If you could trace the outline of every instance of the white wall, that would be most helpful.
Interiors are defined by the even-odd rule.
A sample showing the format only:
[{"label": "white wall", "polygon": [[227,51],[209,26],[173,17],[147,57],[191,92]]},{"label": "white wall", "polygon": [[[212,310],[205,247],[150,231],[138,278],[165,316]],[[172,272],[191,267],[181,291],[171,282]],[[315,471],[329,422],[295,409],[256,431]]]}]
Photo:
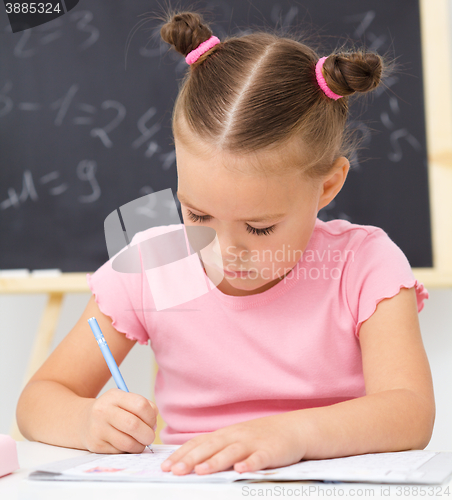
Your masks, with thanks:
[{"label": "white wall", "polygon": [[[15,414],[15,410],[22,387],[24,377],[41,316],[47,299],[45,294],[37,295],[0,295],[0,434],[9,434]],[[121,372],[129,390],[151,399],[152,393],[151,383],[153,375],[153,355],[149,345],[141,345],[137,342],[121,365]],[[82,294],[67,294],[63,303],[60,319],[51,348],[52,351],[76,323],[85,308],[90,297],[90,293]],[[116,386],[112,378],[99,394]]]}]

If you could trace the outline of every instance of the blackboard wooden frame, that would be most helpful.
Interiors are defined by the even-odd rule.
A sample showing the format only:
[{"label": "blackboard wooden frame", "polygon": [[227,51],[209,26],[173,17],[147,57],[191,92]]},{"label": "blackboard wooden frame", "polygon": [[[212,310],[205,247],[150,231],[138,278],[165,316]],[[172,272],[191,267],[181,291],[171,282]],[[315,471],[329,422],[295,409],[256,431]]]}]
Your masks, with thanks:
[{"label": "blackboard wooden frame", "polygon": [[419,0],[420,4],[425,110],[428,159],[429,193],[431,217],[433,257],[434,268],[413,268],[414,276],[428,288],[452,287],[452,102],[451,98],[452,86],[452,73],[451,26],[448,0],[438,0],[434,2]]}]

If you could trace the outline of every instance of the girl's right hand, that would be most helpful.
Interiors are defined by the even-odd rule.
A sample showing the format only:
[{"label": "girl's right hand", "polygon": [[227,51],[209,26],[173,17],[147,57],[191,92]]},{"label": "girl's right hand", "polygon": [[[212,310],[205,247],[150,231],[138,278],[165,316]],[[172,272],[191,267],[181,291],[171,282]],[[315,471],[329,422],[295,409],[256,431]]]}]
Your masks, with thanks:
[{"label": "girl's right hand", "polygon": [[138,394],[127,392],[113,387],[97,398],[90,401],[84,409],[82,414],[81,431],[81,440],[85,448],[90,452],[107,454],[112,453],[141,453],[147,445],[151,444],[155,438],[155,429],[157,425],[158,408],[153,402]]}]

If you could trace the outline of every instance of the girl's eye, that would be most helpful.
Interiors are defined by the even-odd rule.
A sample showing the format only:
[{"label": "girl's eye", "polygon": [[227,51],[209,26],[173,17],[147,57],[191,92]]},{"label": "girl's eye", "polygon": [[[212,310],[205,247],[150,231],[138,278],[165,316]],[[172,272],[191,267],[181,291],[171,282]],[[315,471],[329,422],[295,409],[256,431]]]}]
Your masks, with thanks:
[{"label": "girl's eye", "polygon": [[267,235],[274,231],[275,227],[275,225],[271,226],[267,228],[259,229],[252,227],[247,224],[247,228],[246,230],[250,233],[258,235]]},{"label": "girl's eye", "polygon": [[[246,230],[250,233],[257,235],[267,235],[274,231],[275,227],[275,225],[268,227],[269,228],[258,229],[246,224],[247,226]],[[193,222],[205,222],[211,218],[210,216],[200,216],[193,213],[190,210],[186,209],[189,217]]]},{"label": "girl's eye", "polygon": [[199,216],[191,212],[190,210],[186,209],[189,217],[193,222],[204,222],[210,219],[210,216]]}]

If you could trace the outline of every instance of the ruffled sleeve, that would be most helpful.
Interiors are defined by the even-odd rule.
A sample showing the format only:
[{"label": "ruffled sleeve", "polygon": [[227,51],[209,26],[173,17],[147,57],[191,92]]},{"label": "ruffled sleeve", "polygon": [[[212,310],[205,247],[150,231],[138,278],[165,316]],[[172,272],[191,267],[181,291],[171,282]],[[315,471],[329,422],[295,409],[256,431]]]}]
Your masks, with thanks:
[{"label": "ruffled sleeve", "polygon": [[149,339],[143,308],[143,273],[124,273],[116,271],[112,267],[112,263],[114,256],[95,271],[92,275],[87,274],[87,281],[101,312],[112,318],[112,325],[120,332],[124,333],[126,337],[132,340],[136,340],[143,345],[147,344]]},{"label": "ruffled sleeve", "polygon": [[429,298],[428,290],[415,278],[408,260],[402,250],[393,242],[385,231],[379,227],[365,237],[361,244],[350,259],[346,281],[347,299],[350,311],[356,322],[355,336],[359,337],[359,331],[362,323],[368,319],[375,311],[379,302],[384,299],[393,297],[403,288],[415,288],[418,312],[424,308],[424,300]]}]

